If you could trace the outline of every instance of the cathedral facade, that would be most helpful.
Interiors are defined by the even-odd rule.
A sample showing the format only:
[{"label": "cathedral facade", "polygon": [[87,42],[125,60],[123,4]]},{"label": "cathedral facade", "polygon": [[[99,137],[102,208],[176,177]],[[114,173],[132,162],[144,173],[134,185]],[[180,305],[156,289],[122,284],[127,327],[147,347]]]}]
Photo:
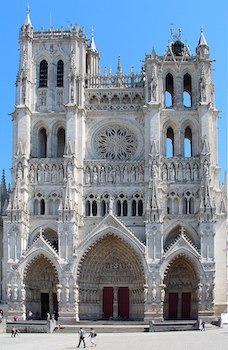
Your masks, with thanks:
[{"label": "cathedral facade", "polygon": [[221,187],[219,182],[220,172],[217,156],[217,123],[218,113],[214,105],[214,91],[211,73],[212,69],[208,45],[202,31],[193,56],[187,44],[182,43],[180,33],[172,36],[164,55],[158,56],[154,50],[145,56],[141,72],[137,75],[132,67],[128,75],[123,74],[119,57],[116,75],[106,71],[101,75],[99,64],[99,54],[93,34],[89,43],[83,29],[73,25],[68,29],[34,31],[28,12],[19,34],[20,57],[16,86],[16,106],[12,115],[13,131],[12,190],[3,214],[2,300],[7,304],[9,318],[16,314],[25,320],[29,312],[37,319],[45,319],[48,313],[57,313],[60,321],[112,319],[148,320],[214,318],[228,310],[227,265],[226,186]]}]

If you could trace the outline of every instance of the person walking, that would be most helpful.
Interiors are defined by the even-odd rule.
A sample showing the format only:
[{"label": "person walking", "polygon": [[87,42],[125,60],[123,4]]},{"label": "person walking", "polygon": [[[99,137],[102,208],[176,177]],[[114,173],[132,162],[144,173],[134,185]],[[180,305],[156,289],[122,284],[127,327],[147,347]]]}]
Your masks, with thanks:
[{"label": "person walking", "polygon": [[92,327],[90,330],[90,333],[88,337],[90,337],[90,339],[91,347],[92,347],[97,345],[94,340],[96,339],[94,338],[98,335],[97,334]]},{"label": "person walking", "polygon": [[85,332],[83,328],[81,327],[79,331],[79,342],[77,347],[78,349],[81,343],[82,341],[84,345],[84,349],[86,347],[85,342]]}]

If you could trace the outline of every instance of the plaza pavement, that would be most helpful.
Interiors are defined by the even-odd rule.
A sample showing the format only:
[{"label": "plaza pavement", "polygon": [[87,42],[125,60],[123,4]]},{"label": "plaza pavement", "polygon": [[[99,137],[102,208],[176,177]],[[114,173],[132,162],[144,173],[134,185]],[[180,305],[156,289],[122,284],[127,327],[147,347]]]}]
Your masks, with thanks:
[{"label": "plaza pavement", "polygon": [[[101,333],[95,338],[97,345],[96,349],[99,350],[141,350],[148,350],[146,349],[155,350],[228,350],[228,327],[227,325],[222,328],[215,328],[204,331],[190,331],[154,333]],[[0,350],[65,350],[76,349],[78,342],[77,328],[75,328],[75,334],[71,333],[34,334],[21,334],[15,338],[11,338],[11,334],[0,334]],[[86,341],[88,349],[90,346],[89,337]]]}]

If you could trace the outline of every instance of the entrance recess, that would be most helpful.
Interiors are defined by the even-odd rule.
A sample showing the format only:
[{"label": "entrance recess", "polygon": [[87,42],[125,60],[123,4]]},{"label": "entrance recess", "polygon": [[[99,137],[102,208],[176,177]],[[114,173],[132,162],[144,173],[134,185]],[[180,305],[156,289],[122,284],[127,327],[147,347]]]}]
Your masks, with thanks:
[{"label": "entrance recess", "polygon": [[166,291],[164,305],[164,319],[196,319],[198,316],[198,305],[197,290],[199,280],[191,261],[186,258],[182,256],[183,257],[178,257],[169,265],[169,269],[166,271],[166,275],[164,279],[164,283],[166,286]]},{"label": "entrance recess", "polygon": [[79,265],[78,275],[79,297],[79,318],[83,320],[111,319],[116,320],[121,319],[142,320],[144,315],[144,270],[142,264],[142,260],[132,247],[123,240],[117,237],[113,234],[108,234],[94,244],[84,255]]},{"label": "entrance recess", "polygon": [[47,313],[53,314],[58,312],[58,305],[56,291],[56,285],[59,283],[57,271],[48,258],[41,254],[32,261],[25,271],[24,281],[25,285],[26,293],[26,299],[25,301],[26,311],[31,311],[35,319],[47,319]]}]

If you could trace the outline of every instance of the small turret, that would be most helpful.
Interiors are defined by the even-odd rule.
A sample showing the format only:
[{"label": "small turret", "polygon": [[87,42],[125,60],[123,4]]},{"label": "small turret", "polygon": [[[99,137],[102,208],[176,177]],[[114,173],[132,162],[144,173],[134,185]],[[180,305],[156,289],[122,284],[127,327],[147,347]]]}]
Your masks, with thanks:
[{"label": "small turret", "polygon": [[21,31],[26,32],[30,32],[33,27],[31,22],[30,15],[30,8],[28,4],[26,14],[26,18],[21,28]]},{"label": "small turret", "polygon": [[92,28],[91,39],[87,49],[87,65],[86,69],[87,73],[93,76],[98,76],[99,74],[100,69],[99,64],[99,52],[96,46],[94,38],[94,31]]},{"label": "small turret", "polygon": [[208,59],[209,57],[209,47],[205,38],[202,28],[201,29],[200,37],[198,43],[198,44],[196,48],[196,52],[197,56],[201,59]]},{"label": "small turret", "polygon": [[94,38],[94,31],[92,27],[92,29],[91,40],[89,46],[90,50],[93,52],[99,53],[98,52],[98,50],[97,50]]}]

